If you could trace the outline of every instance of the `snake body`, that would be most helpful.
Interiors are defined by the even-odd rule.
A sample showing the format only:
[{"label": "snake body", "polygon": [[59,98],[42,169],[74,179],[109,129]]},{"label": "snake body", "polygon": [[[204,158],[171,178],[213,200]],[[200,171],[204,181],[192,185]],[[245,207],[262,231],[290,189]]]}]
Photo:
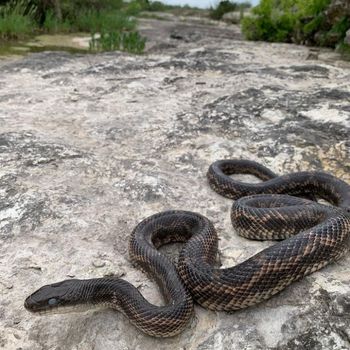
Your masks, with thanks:
[{"label": "snake body", "polygon": [[[218,193],[235,200],[231,212],[232,223],[240,235],[252,239],[275,239],[281,241],[233,267],[224,269],[215,266],[219,240],[215,228],[207,218],[199,214],[187,211],[167,211],[150,216],[138,224],[132,232],[129,247],[131,261],[156,279],[164,295],[165,306],[157,306],[149,303],[133,285],[120,278],[104,278],[85,280],[67,280],[42,287],[26,299],[25,306],[29,311],[41,313],[103,305],[117,309],[127,316],[134,325],[147,334],[159,337],[168,337],[178,334],[187,326],[193,314],[193,300],[210,310],[231,311],[254,305],[271,297],[293,282],[313,272],[338,259],[348,250],[350,235],[350,185],[332,175],[321,172],[301,172],[282,176],[278,176],[260,164],[244,160],[224,160],[211,164],[207,175],[210,186]],[[158,251],[159,246],[172,242],[186,242],[180,254],[177,267],[165,256]],[[253,174],[264,181],[257,184],[248,184],[237,181],[229,176],[238,173]],[[326,200],[333,205],[325,205],[303,198],[311,194]]]}]

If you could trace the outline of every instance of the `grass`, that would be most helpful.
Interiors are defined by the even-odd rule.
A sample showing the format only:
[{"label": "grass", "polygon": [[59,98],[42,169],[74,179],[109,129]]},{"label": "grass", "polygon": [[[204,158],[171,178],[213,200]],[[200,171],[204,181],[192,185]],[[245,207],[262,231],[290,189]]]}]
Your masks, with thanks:
[{"label": "grass", "polygon": [[139,54],[143,52],[145,47],[146,39],[137,32],[106,32],[102,31],[99,37],[93,34],[89,44],[90,50],[95,52],[102,51],[113,51],[117,50],[121,51],[125,51],[136,54]]},{"label": "grass", "polygon": [[0,38],[6,40],[23,39],[29,36],[32,32],[32,21],[30,18],[13,13],[3,18],[0,18]]},{"label": "grass", "polygon": [[4,40],[14,40],[23,39],[31,34],[32,34],[34,21],[33,19],[36,8],[28,3],[28,1],[24,0],[13,0],[8,2],[5,6],[0,7],[0,38]]},{"label": "grass", "polygon": [[136,17],[140,15],[140,11],[149,11],[155,14],[160,11],[164,11],[179,15],[194,13],[201,10],[184,6],[176,6],[166,5],[159,1],[137,0],[126,1],[120,0],[58,0],[59,8],[54,6],[55,1],[31,0],[0,0],[0,40],[5,41],[24,39],[32,35],[47,33],[52,34],[82,32],[87,32],[91,33],[90,47],[92,51],[119,50],[135,53],[140,53],[144,50],[146,39],[140,36],[136,29],[137,25]]},{"label": "grass", "polygon": [[[145,39],[140,36],[136,29],[137,23],[135,17],[142,9],[141,0],[134,0],[128,3],[121,0],[77,0],[73,1],[61,0],[59,11],[54,6],[48,7],[43,6],[44,2],[40,0],[10,0],[4,5],[0,6],[0,39],[4,41],[24,39],[36,33],[51,33],[90,32],[92,36],[93,47],[99,51],[113,49],[127,51],[134,53],[139,53],[143,51],[145,46]],[[100,39],[96,39],[95,33],[101,33]]]},{"label": "grass", "polygon": [[55,34],[58,33],[66,33],[70,32],[72,26],[68,19],[65,19],[61,21],[59,21],[53,12],[54,11],[47,11],[44,22],[42,26],[42,29],[47,33]]},{"label": "grass", "polygon": [[136,26],[136,20],[128,16],[123,13],[114,12],[90,10],[82,10],[75,19],[74,25],[76,31],[81,31],[90,32],[94,33],[102,31],[120,31],[133,30]]}]

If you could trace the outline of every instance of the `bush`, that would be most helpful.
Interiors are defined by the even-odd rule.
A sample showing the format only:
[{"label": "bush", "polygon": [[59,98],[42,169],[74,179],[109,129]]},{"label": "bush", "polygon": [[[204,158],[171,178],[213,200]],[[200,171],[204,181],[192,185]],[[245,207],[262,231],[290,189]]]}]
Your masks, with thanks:
[{"label": "bush", "polygon": [[155,12],[160,12],[165,11],[170,7],[159,1],[153,1],[151,2],[146,2],[143,8],[145,10]]},{"label": "bush", "polygon": [[220,1],[220,2],[216,8],[210,10],[210,18],[217,20],[223,19],[222,18],[225,13],[236,11],[238,10],[238,5],[237,3],[233,3],[227,0],[223,0],[225,1]]},{"label": "bush", "polygon": [[350,26],[350,20],[348,16],[344,17],[332,24],[326,16],[326,11],[332,0],[261,0],[260,4],[253,9],[254,16],[246,17],[242,20],[242,30],[245,36],[249,40],[259,40],[277,42],[291,42],[313,44],[334,47],[341,43],[347,30]]},{"label": "bush", "polygon": [[249,2],[241,3],[232,2],[228,0],[223,0],[214,8],[212,8],[211,7],[209,17],[215,20],[221,20],[225,13],[237,11],[242,10],[242,9],[251,7],[251,5]]}]

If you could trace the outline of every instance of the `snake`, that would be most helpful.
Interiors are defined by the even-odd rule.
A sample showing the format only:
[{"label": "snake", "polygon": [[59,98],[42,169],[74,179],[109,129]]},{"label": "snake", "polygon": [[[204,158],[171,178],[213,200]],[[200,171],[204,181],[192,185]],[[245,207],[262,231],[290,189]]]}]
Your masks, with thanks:
[{"label": "snake", "polygon": [[[218,264],[218,235],[211,221],[199,213],[182,210],[170,210],[158,213],[144,219],[133,229],[129,243],[130,261],[157,282],[164,300],[162,305],[155,305],[146,300],[137,287],[122,278],[112,276],[88,279],[70,279],[43,286],[27,298],[24,303],[25,308],[32,313],[42,314],[84,310],[103,307],[112,308],[121,312],[140,330],[148,335],[156,337],[170,337],[179,334],[187,327],[193,318],[195,302],[210,310],[231,312],[254,305],[270,298],[295,281],[341,258],[348,250],[350,239],[350,184],[326,172],[297,172],[279,176],[261,164],[250,160],[232,159],[217,161],[210,165],[207,175],[209,186],[220,195],[234,200],[231,211],[232,224],[238,234],[249,239],[260,240],[277,240],[274,244],[232,267],[222,269]],[[160,246],[174,242],[184,242],[176,264],[159,250]],[[260,183],[249,183],[238,181],[232,174],[251,174],[261,179]]]}]

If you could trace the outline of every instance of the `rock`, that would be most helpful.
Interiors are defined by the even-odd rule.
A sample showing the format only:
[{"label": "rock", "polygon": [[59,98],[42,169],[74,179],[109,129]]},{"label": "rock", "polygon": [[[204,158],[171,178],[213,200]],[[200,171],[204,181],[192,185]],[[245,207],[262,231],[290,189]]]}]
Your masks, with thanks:
[{"label": "rock", "polygon": [[228,22],[234,24],[239,24],[241,20],[242,16],[240,12],[235,11],[233,12],[228,12],[223,15],[222,20],[226,22]]},{"label": "rock", "polygon": [[190,31],[182,32],[178,30],[175,30],[170,33],[170,37],[171,39],[182,40],[188,43],[191,42],[195,42],[200,40],[201,38],[201,34],[198,32],[194,31]]},{"label": "rock", "polygon": [[[310,49],[296,45],[244,42],[236,28],[220,22],[219,26],[147,20],[150,48],[160,45],[160,51],[138,56],[115,52],[84,56],[58,52],[35,54],[16,61],[0,60],[0,119],[2,127],[0,137],[0,347],[7,349],[39,350],[44,349],[90,349],[101,350],[124,349],[243,349],[284,350],[288,349],[339,350],[349,349],[350,309],[350,255],[294,284],[264,303],[230,314],[209,311],[196,306],[194,320],[183,333],[173,339],[156,339],[143,335],[121,314],[112,310],[106,310],[35,317],[24,309],[23,300],[42,285],[70,278],[92,278],[107,275],[125,278],[139,288],[147,300],[158,305],[161,299],[157,286],[147,276],[131,265],[128,255],[128,240],[135,225],[149,215],[167,209],[186,209],[205,214],[219,230],[221,266],[235,265],[274,243],[251,241],[241,238],[233,231],[229,214],[232,201],[219,196],[208,187],[205,174],[209,165],[216,159],[236,157],[255,159],[280,174],[301,170],[326,170],[350,183],[350,107],[349,67],[337,67],[332,60],[324,61],[321,52],[317,61],[306,61]],[[170,35],[177,28],[182,35],[195,31],[201,34],[197,41],[169,40]],[[162,250],[176,261],[173,247]],[[243,176],[242,181],[257,180]]]},{"label": "rock", "polygon": [[308,55],[306,59],[309,60],[316,60],[318,59],[320,50],[318,49],[311,48],[313,49],[309,49],[309,51]]},{"label": "rock", "polygon": [[346,32],[346,36],[344,40],[345,44],[350,45],[350,29]]},{"label": "rock", "polygon": [[100,268],[105,266],[106,264],[106,262],[100,259],[95,259],[92,263],[93,266],[97,268]]},{"label": "rock", "polygon": [[330,4],[325,13],[325,14],[327,18],[327,22],[332,25],[338,22],[343,18],[346,16],[350,16],[350,2],[347,0],[332,0]]}]

